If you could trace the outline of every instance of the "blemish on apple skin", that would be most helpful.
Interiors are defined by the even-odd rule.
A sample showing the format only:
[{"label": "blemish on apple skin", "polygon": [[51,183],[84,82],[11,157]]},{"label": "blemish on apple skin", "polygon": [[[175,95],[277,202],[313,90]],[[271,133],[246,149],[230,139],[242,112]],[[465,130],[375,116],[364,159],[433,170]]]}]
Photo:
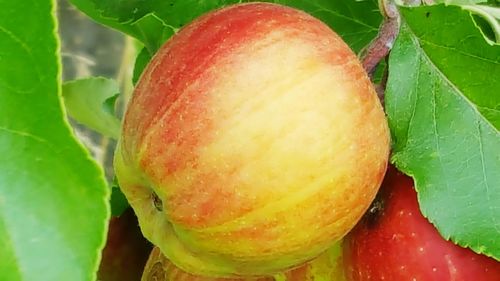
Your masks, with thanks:
[{"label": "blemish on apple skin", "polygon": [[445,255],[445,257],[447,264],[450,276],[450,280],[456,280],[457,276],[457,269],[450,255]]},{"label": "blemish on apple skin", "polygon": [[384,202],[381,198],[376,198],[368,210],[365,215],[366,225],[369,227],[367,228],[371,228],[375,227],[384,209]]},{"label": "blemish on apple skin", "polygon": [[153,204],[157,211],[162,212],[163,210],[163,206],[162,201],[155,192],[152,192],[151,196]]}]

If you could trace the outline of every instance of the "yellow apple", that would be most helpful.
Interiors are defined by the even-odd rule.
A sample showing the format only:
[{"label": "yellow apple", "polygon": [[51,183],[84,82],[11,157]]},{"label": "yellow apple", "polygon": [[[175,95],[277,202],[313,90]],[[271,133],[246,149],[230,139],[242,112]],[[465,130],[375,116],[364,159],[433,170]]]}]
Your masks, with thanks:
[{"label": "yellow apple", "polygon": [[207,277],[188,273],[177,267],[164,256],[157,246],[153,249],[145,266],[141,281],[345,281],[341,252],[341,242],[337,244],[318,257],[298,267],[273,276],[259,277],[241,277],[227,278]]},{"label": "yellow apple", "polygon": [[275,275],[274,281],[346,281],[345,277],[343,259],[341,245],[343,245],[339,242],[333,246],[319,256],[312,260],[294,269],[286,271],[285,273]]},{"label": "yellow apple", "polygon": [[190,273],[216,277],[271,275],[311,260],[344,236],[357,222],[373,200],[385,173],[388,158],[390,139],[385,115],[372,85],[357,57],[335,32],[319,20],[301,11],[280,5],[264,3],[249,3],[230,6],[204,15],[182,29],[158,51],[140,78],[125,115],[122,132],[115,157],[115,169],[121,188],[137,214],[142,231],[175,265]]},{"label": "yellow apple", "polygon": [[213,277],[215,278],[191,274],[184,271],[177,267],[163,255],[158,247],[155,247],[151,252],[142,276],[141,281],[274,281],[274,277],[267,277],[255,278],[251,277],[247,278],[221,278]]}]

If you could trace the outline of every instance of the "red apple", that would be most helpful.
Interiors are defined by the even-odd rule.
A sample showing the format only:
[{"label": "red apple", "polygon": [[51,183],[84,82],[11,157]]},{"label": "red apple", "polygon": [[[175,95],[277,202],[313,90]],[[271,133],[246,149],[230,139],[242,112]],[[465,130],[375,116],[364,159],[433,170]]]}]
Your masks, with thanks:
[{"label": "red apple", "polygon": [[350,234],[346,237],[344,245],[344,258],[347,276],[350,281],[484,281],[500,281],[500,262],[486,256],[478,254],[469,249],[458,246],[453,243],[442,238],[435,227],[421,214],[412,180],[391,167],[389,169],[376,201],[370,210]]},{"label": "red apple", "polygon": [[374,89],[358,59],[340,37],[319,20],[301,11],[280,5],[265,3],[250,3],[226,7],[203,16],[187,26],[169,40],[157,53],[140,78],[124,118],[122,135],[115,156],[115,167],[120,186],[137,214],[143,233],[177,266],[190,273],[216,277],[227,277],[251,275],[271,275],[310,260],[329,248],[353,227],[373,200],[385,173],[389,150],[389,133],[385,116]]}]

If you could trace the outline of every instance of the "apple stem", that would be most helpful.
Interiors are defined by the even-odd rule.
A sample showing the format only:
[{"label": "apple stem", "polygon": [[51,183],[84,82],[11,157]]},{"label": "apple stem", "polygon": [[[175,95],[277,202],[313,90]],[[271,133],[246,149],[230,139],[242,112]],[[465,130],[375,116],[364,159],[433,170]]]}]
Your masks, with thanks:
[{"label": "apple stem", "polygon": [[378,98],[379,98],[382,105],[384,105],[384,95],[388,79],[388,57],[386,57],[385,60],[387,65],[386,66],[384,69],[382,76],[379,83],[374,85],[377,93]]},{"label": "apple stem", "polygon": [[379,0],[379,5],[381,12],[384,17],[384,20],[380,27],[378,34],[366,48],[363,52],[361,62],[371,79],[375,70],[380,61],[386,57],[389,53],[399,32],[400,24],[400,15],[396,5],[393,0]]}]

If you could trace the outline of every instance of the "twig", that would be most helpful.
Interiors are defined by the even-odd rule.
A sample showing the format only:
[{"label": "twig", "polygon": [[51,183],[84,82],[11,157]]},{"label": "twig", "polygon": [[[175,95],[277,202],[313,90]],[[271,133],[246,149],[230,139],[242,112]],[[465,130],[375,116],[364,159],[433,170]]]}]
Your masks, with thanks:
[{"label": "twig", "polygon": [[380,0],[379,4],[382,14],[385,18],[380,28],[377,36],[367,47],[362,57],[362,64],[371,79],[378,63],[386,57],[389,53],[399,32],[400,24],[400,16],[396,4],[391,0]]}]

